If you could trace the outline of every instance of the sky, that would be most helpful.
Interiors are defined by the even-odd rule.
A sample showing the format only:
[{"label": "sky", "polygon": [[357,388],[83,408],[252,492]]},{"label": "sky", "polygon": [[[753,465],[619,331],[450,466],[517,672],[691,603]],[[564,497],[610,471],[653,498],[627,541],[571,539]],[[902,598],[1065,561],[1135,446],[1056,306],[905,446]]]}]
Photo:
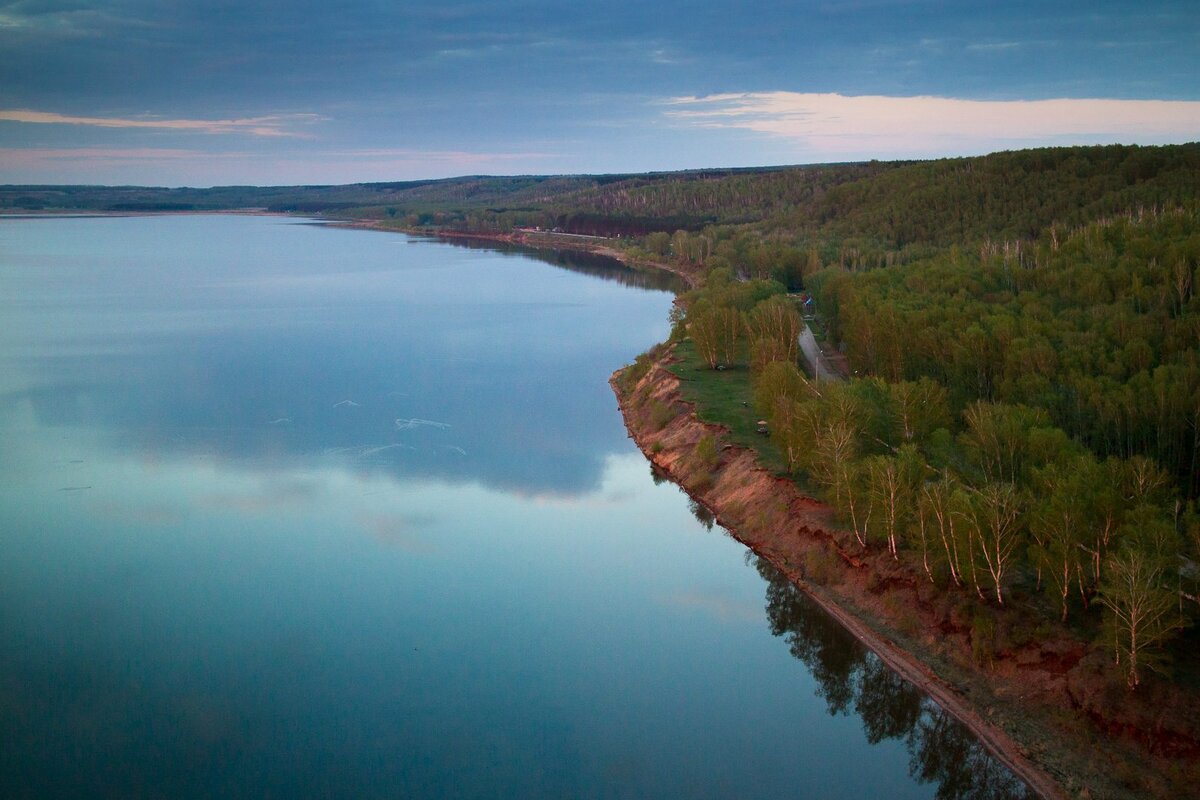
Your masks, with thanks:
[{"label": "sky", "polygon": [[476,174],[607,173],[970,155],[1036,146],[1111,143],[1163,144],[1200,140],[1200,4],[1196,0],[987,2],[920,0],[790,0],[687,2],[680,0],[535,0],[407,2],[403,0],[106,0],[0,0],[0,184],[280,185],[405,180]]}]

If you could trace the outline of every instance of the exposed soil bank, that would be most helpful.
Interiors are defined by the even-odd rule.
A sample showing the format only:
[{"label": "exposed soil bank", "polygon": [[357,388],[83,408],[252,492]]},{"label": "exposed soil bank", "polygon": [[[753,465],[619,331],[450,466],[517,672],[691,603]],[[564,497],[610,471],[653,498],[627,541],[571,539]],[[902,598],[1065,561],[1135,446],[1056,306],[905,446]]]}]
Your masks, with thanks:
[{"label": "exposed soil bank", "polygon": [[[984,643],[971,623],[972,603],[960,593],[934,588],[917,566],[894,560],[884,552],[862,551],[849,533],[838,528],[829,507],[803,494],[793,482],[761,468],[753,451],[726,443],[725,429],[700,421],[680,393],[680,380],[665,368],[671,353],[666,349],[636,386],[627,386],[616,372],[612,381],[629,433],[648,458],[712,513],[735,537],[778,568],[894,670],[927,693],[974,732],[987,748],[1043,798],[1197,796],[1200,785],[1193,782],[1200,767],[1200,731],[1195,698],[1161,682],[1132,698],[1108,677],[1106,656],[1069,635],[1029,635],[1042,619],[1029,609],[988,610],[995,617],[995,630]],[[717,442],[718,462],[701,463],[696,445],[705,436]],[[676,413],[659,429],[651,410],[666,404]]]}]

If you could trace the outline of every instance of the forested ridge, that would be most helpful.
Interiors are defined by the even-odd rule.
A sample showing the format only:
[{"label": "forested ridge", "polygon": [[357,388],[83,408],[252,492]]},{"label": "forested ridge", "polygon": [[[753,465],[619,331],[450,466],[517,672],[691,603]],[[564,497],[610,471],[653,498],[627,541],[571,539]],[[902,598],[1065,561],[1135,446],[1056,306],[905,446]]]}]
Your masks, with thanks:
[{"label": "forested ridge", "polygon": [[[1115,147],[1036,151],[901,166],[825,190],[820,198],[750,225],[646,235],[642,248],[703,275],[703,287],[689,294],[673,334],[712,369],[744,370],[786,470],[829,502],[863,551],[881,548],[938,587],[999,609],[1016,597],[1108,651],[1113,675],[1134,690],[1155,672],[1197,679],[1192,626],[1198,613],[1200,543],[1200,304],[1194,287],[1200,262],[1200,148],[1192,145],[1167,148]],[[852,374],[847,382],[815,382],[798,369],[793,341],[800,324],[798,307],[788,323],[764,324],[787,314],[781,303],[787,289],[814,297],[818,328],[845,354]]]},{"label": "forested ridge", "polygon": [[[1200,310],[1195,284],[1200,270],[1200,167],[1195,146],[1038,151],[902,166],[826,189],[819,198],[752,223],[647,234],[636,245],[646,256],[690,273],[699,283],[675,312],[669,350],[684,395],[705,422],[720,424],[766,463],[830,505],[841,530],[831,534],[848,571],[871,573],[850,581],[878,601],[897,631],[913,630],[912,610],[895,604],[898,596],[920,606],[922,638],[908,640],[935,658],[966,659],[1029,702],[1031,736],[1060,774],[1090,781],[1089,751],[1111,765],[1105,796],[1178,796],[1195,791],[1200,736],[1193,711],[1200,706]],[[816,380],[801,369],[795,340],[806,323],[847,361],[845,380]],[[661,357],[661,350],[641,356],[618,381],[644,424],[653,430],[669,412],[629,391]],[[689,463],[701,492],[706,469],[719,469],[722,444],[701,436]],[[819,559],[802,562],[805,579],[840,586],[847,579]]]},{"label": "forested ridge", "polygon": [[500,234],[518,225],[602,235],[688,232],[712,238],[722,225],[794,246],[821,245],[828,259],[844,246],[879,259],[888,251],[906,251],[986,239],[1034,238],[1051,223],[1073,225],[1140,207],[1165,207],[1196,202],[1200,144],[1166,147],[1119,146],[1039,149],[923,162],[877,162],[781,167],[697,170],[661,173],[559,176],[469,176],[447,179],[317,186],[179,188],[120,186],[0,186],[0,209],[34,211],[95,211],[260,209],[384,219],[412,227],[431,227]]}]

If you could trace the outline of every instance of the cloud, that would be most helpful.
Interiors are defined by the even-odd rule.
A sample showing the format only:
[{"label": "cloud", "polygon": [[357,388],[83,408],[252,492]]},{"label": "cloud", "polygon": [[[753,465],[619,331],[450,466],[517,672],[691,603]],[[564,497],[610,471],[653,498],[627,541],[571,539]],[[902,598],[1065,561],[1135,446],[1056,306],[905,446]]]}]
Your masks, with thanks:
[{"label": "cloud", "polygon": [[557,158],[556,154],[540,152],[480,152],[449,150],[445,151],[396,148],[371,148],[328,152],[324,155],[329,158],[406,161],[426,163],[433,162],[446,162],[458,165],[468,165],[501,161],[517,161],[535,159]]},{"label": "cloud", "polygon": [[999,52],[1012,50],[1020,48],[1026,45],[1027,43],[1015,41],[1006,41],[1002,42],[974,43],[966,45],[966,49],[970,51],[983,52]]},{"label": "cloud", "polygon": [[682,590],[661,598],[662,602],[668,606],[686,610],[702,612],[720,621],[756,621],[761,619],[763,613],[760,607],[749,603],[742,599],[731,596],[727,592],[697,588],[690,590]]},{"label": "cloud", "polygon": [[257,490],[247,490],[211,493],[200,498],[199,504],[204,508],[222,511],[235,511],[245,514],[265,513],[283,508],[293,510],[310,502],[321,491],[321,487],[315,479],[263,480]]},{"label": "cloud", "polygon": [[166,148],[115,148],[93,147],[57,148],[0,148],[0,183],[61,183],[94,182],[123,183],[140,180],[147,183],[162,183],[154,178],[162,174],[187,175],[192,182],[200,178],[209,169],[215,166],[228,168],[231,178],[255,157],[251,154],[243,152],[207,152],[188,149]]},{"label": "cloud", "polygon": [[263,137],[289,137],[308,138],[308,134],[289,129],[293,126],[311,124],[326,119],[316,114],[295,114],[273,115],[245,118],[211,120],[195,119],[160,119],[148,117],[125,118],[76,116],[25,109],[0,110],[0,121],[6,121],[30,124],[53,124],[124,129],[151,129],[212,134],[239,134]]},{"label": "cloud", "polygon": [[[207,151],[179,148],[133,148],[85,147],[63,148],[0,148],[0,165],[32,164],[50,161],[79,161],[100,160],[130,162],[145,161],[149,162],[200,159],[253,158],[252,153],[232,151]],[[363,161],[374,162],[448,163],[456,165],[467,166],[485,163],[559,158],[557,154],[541,152],[493,152],[391,148],[366,148],[361,149],[317,151],[315,157],[325,162]],[[309,153],[294,156],[301,160],[308,160]]]},{"label": "cloud", "polygon": [[437,178],[452,173],[502,172],[514,169],[548,171],[560,155],[539,152],[493,152],[454,150],[423,150],[415,148],[364,148],[333,150],[291,150],[275,147],[268,154],[243,150],[135,147],[80,147],[54,148],[0,147],[0,183],[76,183],[80,182],[212,185],[219,183],[345,183],[397,178]]},{"label": "cloud", "polygon": [[426,538],[422,532],[427,530],[437,522],[429,515],[383,514],[385,515],[361,515],[356,519],[360,524],[381,542],[414,554],[429,554],[438,550],[437,543]]},{"label": "cloud", "polygon": [[1116,142],[1156,144],[1200,139],[1200,101],[1088,99],[1011,100],[995,101],[926,96],[856,96],[778,91],[675,97],[665,101],[667,116],[681,126],[748,130],[795,142],[813,157],[931,156],[985,152],[1007,146]]},{"label": "cloud", "polygon": [[0,166],[29,165],[43,162],[66,161],[86,161],[101,160],[117,162],[172,161],[217,157],[224,158],[247,155],[227,152],[217,153],[209,153],[195,150],[171,148],[114,148],[80,147],[78,148],[0,148]]},{"label": "cloud", "polygon": [[241,152],[206,152],[188,149],[162,148],[115,148],[93,147],[57,148],[14,148],[0,147],[0,183],[135,183],[160,184],[163,175],[174,175],[177,183],[210,183],[205,177],[214,168],[223,169],[231,184],[255,158],[252,154]]}]

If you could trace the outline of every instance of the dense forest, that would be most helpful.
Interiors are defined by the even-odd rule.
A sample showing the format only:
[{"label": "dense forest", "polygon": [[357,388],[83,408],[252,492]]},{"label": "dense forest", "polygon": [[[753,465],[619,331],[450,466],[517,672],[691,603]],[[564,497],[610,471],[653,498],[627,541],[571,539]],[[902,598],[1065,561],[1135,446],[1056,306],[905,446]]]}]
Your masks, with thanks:
[{"label": "dense forest", "polygon": [[[938,361],[939,369],[921,372],[918,358],[883,375],[852,355],[862,374],[847,381],[813,381],[797,367],[795,340],[803,322],[777,282],[731,280],[718,272],[705,288],[690,293],[673,335],[676,340],[688,339],[703,362],[716,370],[748,365],[757,403],[789,471],[834,506],[861,550],[882,549],[947,591],[966,593],[985,605],[1005,606],[1015,593],[1036,597],[1047,618],[1088,630],[1100,621],[1116,669],[1133,689],[1167,652],[1163,646],[1186,625],[1196,598],[1194,566],[1200,541],[1200,522],[1187,490],[1194,482],[1194,471],[1174,473],[1158,460],[1160,454],[1192,455],[1198,407],[1195,328],[1187,365],[1145,363],[1150,388],[1161,399],[1144,413],[1165,414],[1171,402],[1182,419],[1157,435],[1118,443],[1115,434],[1089,448],[1087,437],[1057,423],[1056,410],[1036,402],[1071,390],[1070,372],[1011,382],[1018,396],[989,392],[995,384],[979,380],[1004,361],[1006,347],[995,347],[996,364],[989,364],[973,335],[954,328],[943,329],[945,347],[963,349],[977,359],[969,369]],[[895,327],[878,339],[893,353],[920,339]],[[1044,343],[1033,374],[1056,363],[1054,345]],[[973,310],[960,289],[945,296],[964,315]],[[854,295],[851,303],[862,302],[875,283],[864,279],[864,296]],[[1070,340],[1074,332],[1068,327],[1049,338]],[[1104,425],[1081,414],[1088,423],[1088,433]],[[1041,321],[1072,318],[1046,313]],[[1170,443],[1173,432],[1187,441]],[[1190,379],[1185,390],[1173,384]],[[1108,403],[1102,395],[1088,402]]]},{"label": "dense forest", "polygon": [[[1005,606],[1015,596],[1110,651],[1114,671],[1132,689],[1174,659],[1196,667],[1175,644],[1197,615],[1200,549],[1200,304],[1194,288],[1200,261],[1200,150],[1189,147],[1037,151],[900,167],[828,190],[818,202],[755,223],[645,236],[639,246],[655,256],[689,266],[704,276],[702,287],[685,296],[672,339],[689,341],[700,359],[713,370],[744,366],[772,438],[790,473],[830,502],[862,550],[880,548],[944,590],[972,596],[982,605]],[[821,331],[845,354],[852,372],[849,380],[814,382],[797,367],[796,337],[803,320],[789,288],[815,297]]]}]

